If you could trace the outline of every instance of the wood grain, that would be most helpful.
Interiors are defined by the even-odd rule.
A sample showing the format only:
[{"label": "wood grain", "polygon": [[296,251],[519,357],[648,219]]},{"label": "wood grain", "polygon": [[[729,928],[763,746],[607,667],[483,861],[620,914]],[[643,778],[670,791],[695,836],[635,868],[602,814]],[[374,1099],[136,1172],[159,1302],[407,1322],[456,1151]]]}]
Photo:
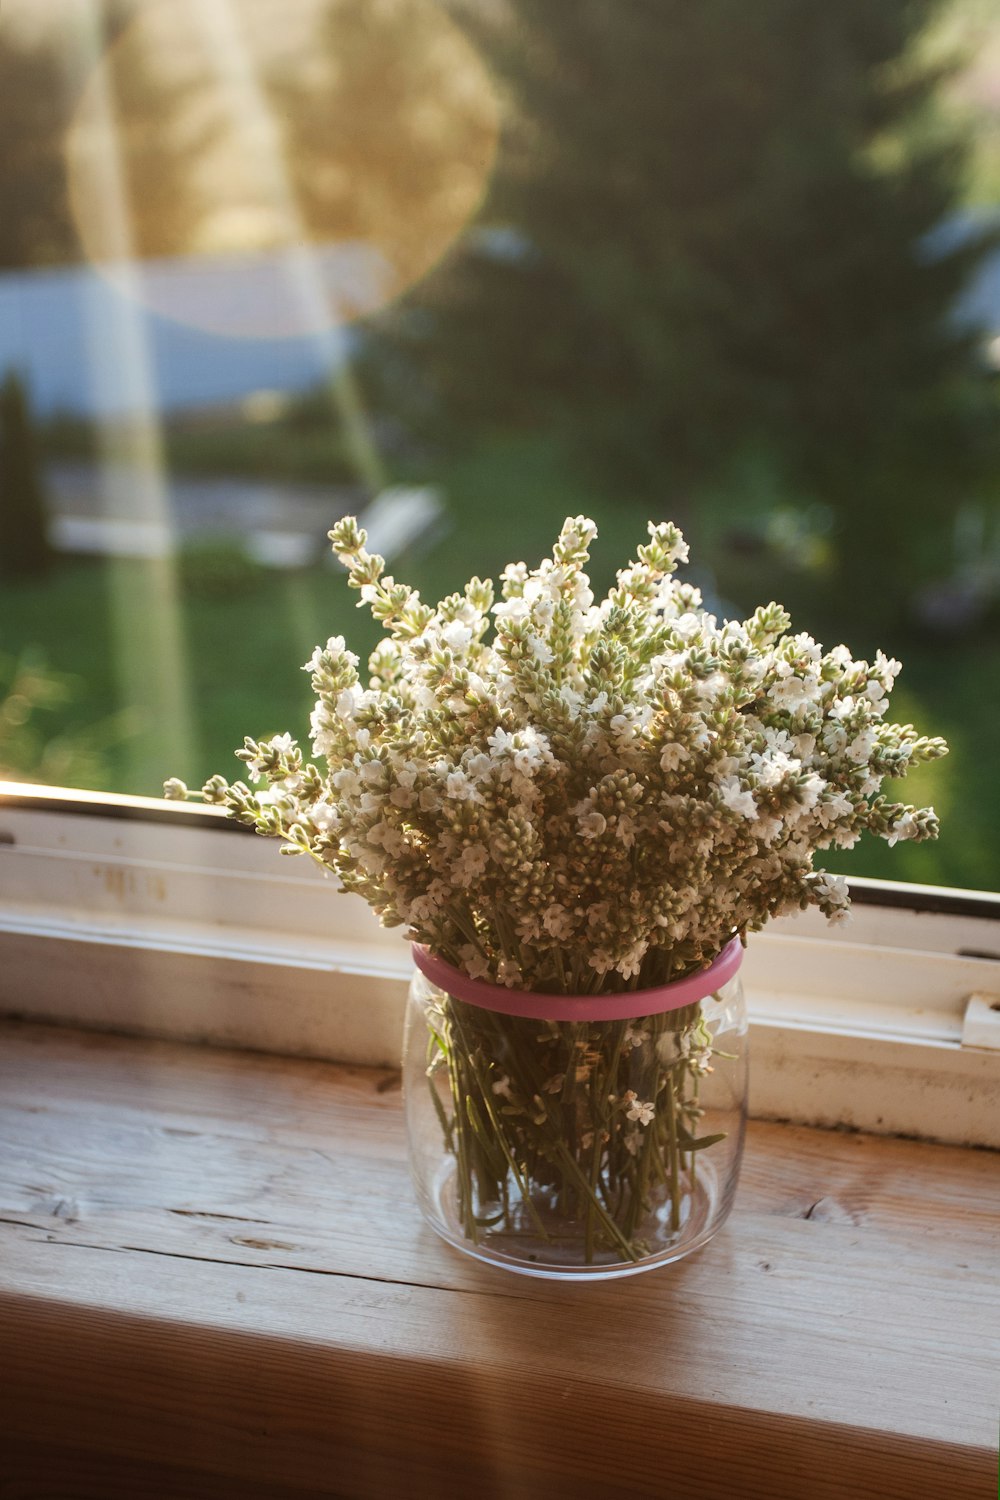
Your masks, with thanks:
[{"label": "wood grain", "polygon": [[394,1074],[9,1023],[0,1033],[0,1500],[113,1500],[152,1495],[270,1500],[274,1497],[570,1497],[720,1496],[722,1500],[989,1495],[994,1471],[1000,1331],[1000,1159],[985,1152],[754,1123],[737,1208],[721,1235],[691,1260],[622,1282],[582,1286],[543,1283],[485,1268],[452,1251],[423,1226],[408,1190],[398,1084]]}]

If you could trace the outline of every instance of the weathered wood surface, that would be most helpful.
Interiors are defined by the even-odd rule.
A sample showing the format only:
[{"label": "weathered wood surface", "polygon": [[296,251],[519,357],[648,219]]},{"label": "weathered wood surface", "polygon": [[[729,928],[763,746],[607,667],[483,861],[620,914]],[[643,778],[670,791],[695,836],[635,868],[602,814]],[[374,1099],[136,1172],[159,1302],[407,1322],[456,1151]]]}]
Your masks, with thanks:
[{"label": "weathered wood surface", "polygon": [[1000,1158],[990,1153],[755,1123],[736,1210],[717,1240],[690,1261],[608,1285],[564,1286],[504,1274],[460,1257],[423,1226],[408,1190],[397,1080],[392,1074],[9,1023],[0,1027],[0,1500],[135,1500],[142,1495],[263,1500],[310,1495],[437,1500],[691,1496],[749,1500],[986,1496],[995,1469],[1000,1321]]}]

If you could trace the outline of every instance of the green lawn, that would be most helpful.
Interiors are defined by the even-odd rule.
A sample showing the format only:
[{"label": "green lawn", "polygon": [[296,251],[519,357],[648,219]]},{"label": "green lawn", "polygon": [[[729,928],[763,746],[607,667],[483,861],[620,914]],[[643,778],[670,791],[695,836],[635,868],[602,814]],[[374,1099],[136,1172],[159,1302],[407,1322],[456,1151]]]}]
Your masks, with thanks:
[{"label": "green lawn", "polygon": [[[197,728],[186,735],[174,695],[164,691],[159,623],[144,612],[144,602],[156,593],[157,573],[146,564],[87,561],[63,561],[46,582],[5,588],[0,596],[0,641],[8,657],[33,647],[50,668],[71,676],[75,690],[67,702],[43,713],[53,736],[97,724],[105,759],[101,787],[156,796],[165,776],[175,774],[196,783],[218,769],[230,775],[239,768],[231,755],[246,733],[261,734],[307,727],[310,695],[307,675],[298,670],[320,638],[361,624],[339,578],[319,570],[290,574],[260,572],[245,592],[226,599],[180,594],[178,620],[184,677],[180,704]],[[106,721],[127,701],[132,713],[123,733]]]},{"label": "green lawn", "polygon": [[[41,741],[62,743],[63,754],[49,759],[57,780],[155,796],[167,774],[198,784],[212,772],[238,773],[232,753],[247,732],[259,736],[287,729],[305,737],[311,700],[307,675],[299,670],[316,643],[340,632],[362,653],[375,642],[375,630],[338,569],[317,568],[289,574],[247,570],[218,596],[196,578],[180,583],[149,563],[62,559],[48,580],[0,590],[0,651],[10,657],[32,649],[56,672],[70,674],[75,690],[66,701],[34,714]],[[840,612],[802,581],[774,580],[774,592],[787,594],[798,627],[811,630],[829,646],[842,638],[859,655],[881,645],[906,663],[896,696],[896,715],[949,739],[953,753],[906,783],[907,800],[934,802],[942,815],[943,835],[937,845],[862,846],[829,862],[844,871],[988,889],[1000,889],[1000,797],[997,792],[1000,733],[1000,641],[995,634],[949,647],[876,630],[850,602]],[[482,459],[456,464],[446,477],[447,494],[466,497],[461,519],[421,555],[398,560],[392,570],[433,598],[460,586],[474,572],[493,575],[512,558],[537,562],[567,512],[590,512],[601,527],[592,578],[602,591],[644,533],[645,516],[635,507],[616,505],[569,478],[557,452],[536,445],[531,463],[509,443]],[[757,602],[761,579],[734,578],[730,569],[723,590],[744,609]],[[86,746],[88,754],[66,753],[67,736]],[[20,775],[40,774],[36,763],[13,765]],[[128,704],[124,722],[112,717]]]}]

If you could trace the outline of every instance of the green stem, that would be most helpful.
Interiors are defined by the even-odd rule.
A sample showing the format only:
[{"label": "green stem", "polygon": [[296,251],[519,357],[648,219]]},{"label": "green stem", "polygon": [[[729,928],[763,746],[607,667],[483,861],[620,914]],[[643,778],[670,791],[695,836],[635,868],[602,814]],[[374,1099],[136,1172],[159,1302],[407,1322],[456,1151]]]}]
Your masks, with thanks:
[{"label": "green stem", "polygon": [[680,1226],[680,1192],[679,1173],[680,1167],[678,1147],[676,1106],[674,1094],[674,1080],[672,1072],[668,1079],[666,1091],[668,1104],[667,1121],[667,1136],[669,1167],[669,1181],[671,1204],[671,1231],[676,1232]]},{"label": "green stem", "polygon": [[[447,1067],[454,1108],[452,1120],[435,1090],[434,1101],[445,1140],[456,1157],[459,1219],[468,1238],[476,1245],[501,1220],[507,1233],[523,1234],[527,1228],[542,1241],[559,1240],[558,1219],[576,1222],[573,1229],[584,1264],[594,1265],[606,1248],[635,1263],[649,1251],[637,1234],[656,1201],[668,1200],[670,1233],[680,1231],[686,1175],[694,1173],[694,1153],[685,1149],[689,1110],[698,1111],[698,1080],[687,1061],[692,1047],[703,1050],[700,1032],[683,1051],[677,1040],[698,1026],[699,1006],[630,1023],[546,1023],[480,1010],[449,996],[433,1017],[432,1033]],[[621,1100],[629,1088],[643,1101],[656,1101],[656,1115],[635,1140]],[[642,1026],[651,1034],[636,1052],[625,1047],[629,1024]],[[506,1075],[509,1100],[495,1096],[498,1082]],[[558,1072],[566,1075],[557,1093],[550,1087]],[[632,1156],[626,1140],[639,1147]]]},{"label": "green stem", "polygon": [[[524,1205],[532,1218],[538,1232],[543,1239],[548,1240],[549,1236],[536,1210],[527,1183],[523,1177],[508,1143],[502,1122],[496,1111],[493,1101],[489,1077],[481,1078],[472,1060],[472,1053],[468,1048],[457,1013],[453,1011],[453,1022],[459,1033],[470,1068],[476,1081],[478,1092],[494,1130],[497,1143],[518,1186]],[[460,1116],[456,1123],[460,1133],[465,1127]]]},{"label": "green stem", "polygon": [[591,1191],[588,1179],[563,1143],[559,1142],[557,1146],[557,1152],[571,1174],[593,1203],[597,1215],[612,1240],[623,1252],[629,1260],[636,1261],[641,1258],[604,1207]]}]

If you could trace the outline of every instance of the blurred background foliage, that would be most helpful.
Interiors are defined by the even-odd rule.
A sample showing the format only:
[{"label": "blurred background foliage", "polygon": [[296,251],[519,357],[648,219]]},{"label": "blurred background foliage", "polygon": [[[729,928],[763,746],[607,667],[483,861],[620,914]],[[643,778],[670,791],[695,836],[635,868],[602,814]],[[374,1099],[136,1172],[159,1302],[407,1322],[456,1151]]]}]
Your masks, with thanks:
[{"label": "blurred background foliage", "polygon": [[[705,1],[694,8],[673,0],[453,0],[295,0],[274,23],[263,0],[213,0],[201,10],[228,46],[190,50],[188,2],[94,5],[69,25],[26,20],[0,34],[1,260],[26,333],[11,342],[0,446],[0,542],[41,516],[44,566],[1,565],[0,630],[19,727],[0,718],[0,763],[20,775],[154,795],[167,773],[195,782],[229,761],[243,734],[306,729],[309,683],[297,669],[317,641],[342,630],[366,647],[375,636],[324,557],[323,533],[342,511],[364,509],[388,483],[435,499],[436,523],[389,533],[391,570],[436,595],[518,558],[538,561],[567,513],[589,512],[600,524],[594,583],[603,590],[654,519],[676,518],[692,542],[692,574],[714,609],[740,614],[775,596],[819,639],[866,655],[880,646],[904,660],[898,714],[952,741],[953,755],[906,783],[907,798],[937,802],[945,827],[939,845],[859,848],[840,868],[901,878],[1000,888],[1000,801],[994,791],[1000,735],[1000,17],[986,0]],[[222,267],[211,288],[148,278],[120,296],[152,362],[146,406],[53,396],[34,366],[29,286],[82,274],[117,222],[136,267]],[[265,312],[258,292],[239,303],[232,267],[271,264],[290,265],[296,302],[283,347],[250,339]],[[165,315],[209,330],[189,390],[156,354]],[[202,373],[230,348],[246,378],[209,398]],[[45,653],[33,697],[14,684],[26,651]],[[120,500],[135,473],[160,496],[159,511]],[[281,360],[297,345],[311,349],[312,373],[289,376]],[[84,737],[76,760],[64,748],[81,723],[113,727]],[[47,670],[77,693],[37,688]],[[361,251],[365,271],[352,281],[344,256]],[[177,662],[151,660],[169,635]],[[147,540],[156,524],[169,540],[165,553]],[[183,705],[184,735],[167,734]],[[118,197],[99,197],[109,171]]]}]

